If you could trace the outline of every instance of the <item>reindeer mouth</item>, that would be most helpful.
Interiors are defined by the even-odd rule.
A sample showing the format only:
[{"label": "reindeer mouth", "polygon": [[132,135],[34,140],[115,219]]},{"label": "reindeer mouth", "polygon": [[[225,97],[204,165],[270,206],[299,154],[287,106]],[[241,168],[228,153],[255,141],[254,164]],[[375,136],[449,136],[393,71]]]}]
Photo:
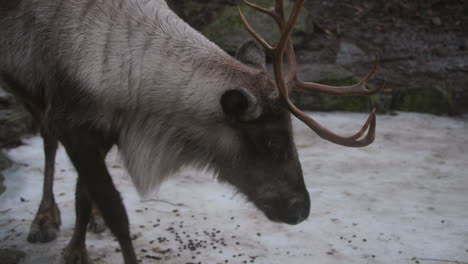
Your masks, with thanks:
[{"label": "reindeer mouth", "polygon": [[310,211],[310,201],[307,194],[307,199],[301,199],[297,197],[287,200],[275,200],[266,202],[262,202],[255,205],[265,214],[265,215],[270,221],[280,223],[284,223],[292,225],[298,224],[308,218]]}]

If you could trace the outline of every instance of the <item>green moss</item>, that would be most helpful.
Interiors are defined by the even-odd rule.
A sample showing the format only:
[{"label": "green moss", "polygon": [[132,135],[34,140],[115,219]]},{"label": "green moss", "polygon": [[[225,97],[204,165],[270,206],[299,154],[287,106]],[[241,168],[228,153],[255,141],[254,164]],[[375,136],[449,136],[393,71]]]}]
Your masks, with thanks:
[{"label": "green moss", "polygon": [[[321,94],[316,94],[303,93],[299,94],[296,94],[294,98],[300,108],[304,110],[327,111],[337,111],[360,112],[367,112],[371,109],[372,103],[377,107],[377,111],[381,113],[385,111],[386,107],[382,101],[379,94],[368,96],[333,96]],[[359,82],[361,80],[355,77],[351,77],[340,80],[334,80],[332,79],[320,81],[320,83],[328,85],[341,86],[353,85]],[[369,85],[370,90],[376,88]]]},{"label": "green moss", "polygon": [[454,110],[452,101],[449,95],[445,91],[435,88],[427,87],[425,88],[416,88],[400,89],[395,95],[392,104],[393,109],[401,111],[416,112],[429,113],[439,115],[449,114],[454,114]]},{"label": "green moss", "polygon": [[[238,13],[236,6],[227,6],[215,17],[214,21],[202,29],[202,33],[208,38],[227,51],[233,53],[241,43],[250,37],[250,34],[245,30]],[[255,30],[263,37],[272,44],[276,43],[279,37],[279,33],[276,24],[272,18],[253,9],[243,4],[242,9],[246,18]],[[300,45],[304,40],[306,35],[313,32],[313,23],[309,15],[306,10],[302,10],[295,27],[293,34],[293,42]],[[257,0],[252,2],[264,7],[272,8],[275,1],[267,0]],[[288,13],[292,8],[292,3],[285,1],[285,8]]]}]

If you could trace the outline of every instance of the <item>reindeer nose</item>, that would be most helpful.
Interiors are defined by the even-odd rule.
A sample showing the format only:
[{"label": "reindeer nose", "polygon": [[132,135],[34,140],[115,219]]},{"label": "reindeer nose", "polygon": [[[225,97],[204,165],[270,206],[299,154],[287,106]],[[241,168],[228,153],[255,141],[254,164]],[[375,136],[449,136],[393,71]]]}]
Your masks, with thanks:
[{"label": "reindeer nose", "polygon": [[294,198],[289,202],[289,205],[285,212],[286,214],[284,220],[284,222],[288,224],[295,225],[303,221],[308,218],[310,211],[310,201],[308,195],[307,195],[306,199]]}]

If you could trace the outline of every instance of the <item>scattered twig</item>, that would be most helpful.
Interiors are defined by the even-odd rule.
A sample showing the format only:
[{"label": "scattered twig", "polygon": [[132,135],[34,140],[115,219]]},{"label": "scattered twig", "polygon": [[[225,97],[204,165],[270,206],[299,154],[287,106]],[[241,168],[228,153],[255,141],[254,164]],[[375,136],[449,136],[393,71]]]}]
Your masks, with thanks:
[{"label": "scattered twig", "polygon": [[0,212],[1,214],[6,213],[12,210],[11,209],[10,207],[9,209],[8,209],[1,211]]},{"label": "scattered twig", "polygon": [[165,200],[157,199],[145,199],[147,200],[142,200],[142,202],[159,202],[168,204],[174,206],[178,207],[182,207],[185,205],[181,203],[173,203]]},{"label": "scattered twig", "polygon": [[415,258],[416,260],[433,261],[441,262],[446,263],[464,264],[468,264],[468,262],[464,262],[452,260],[439,259],[427,258]]}]

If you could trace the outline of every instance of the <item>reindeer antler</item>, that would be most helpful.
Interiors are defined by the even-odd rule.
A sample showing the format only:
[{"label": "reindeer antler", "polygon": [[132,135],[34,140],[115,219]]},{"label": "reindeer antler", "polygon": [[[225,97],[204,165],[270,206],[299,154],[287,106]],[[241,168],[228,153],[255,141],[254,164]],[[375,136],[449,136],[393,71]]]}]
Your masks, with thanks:
[{"label": "reindeer antler", "polygon": [[[381,90],[383,85],[377,89],[373,90],[369,90],[365,88],[366,83],[376,70],[377,60],[374,63],[372,70],[358,83],[352,86],[331,86],[310,82],[304,82],[297,79],[297,64],[294,50],[290,36],[294,25],[305,0],[296,0],[287,21],[285,18],[283,4],[283,0],[276,0],[275,6],[274,10],[264,8],[245,0],[242,0],[245,4],[253,8],[274,18],[281,32],[279,42],[273,47],[252,28],[247,21],[239,6],[238,8],[239,14],[244,25],[250,33],[272,56],[275,81],[281,97],[284,101],[290,112],[303,122],[321,137],[327,140],[340,145],[351,147],[361,147],[366,146],[372,143],[375,137],[376,117],[374,107],[364,125],[358,132],[351,136],[345,137],[335,134],[319,124],[296,107],[291,101],[289,97],[289,90],[295,89],[298,90],[316,92],[339,96],[348,95],[371,95]],[[286,56],[288,61],[288,72],[285,80],[283,69],[283,58],[287,48]],[[367,130],[369,130],[365,137],[361,138]]]}]

